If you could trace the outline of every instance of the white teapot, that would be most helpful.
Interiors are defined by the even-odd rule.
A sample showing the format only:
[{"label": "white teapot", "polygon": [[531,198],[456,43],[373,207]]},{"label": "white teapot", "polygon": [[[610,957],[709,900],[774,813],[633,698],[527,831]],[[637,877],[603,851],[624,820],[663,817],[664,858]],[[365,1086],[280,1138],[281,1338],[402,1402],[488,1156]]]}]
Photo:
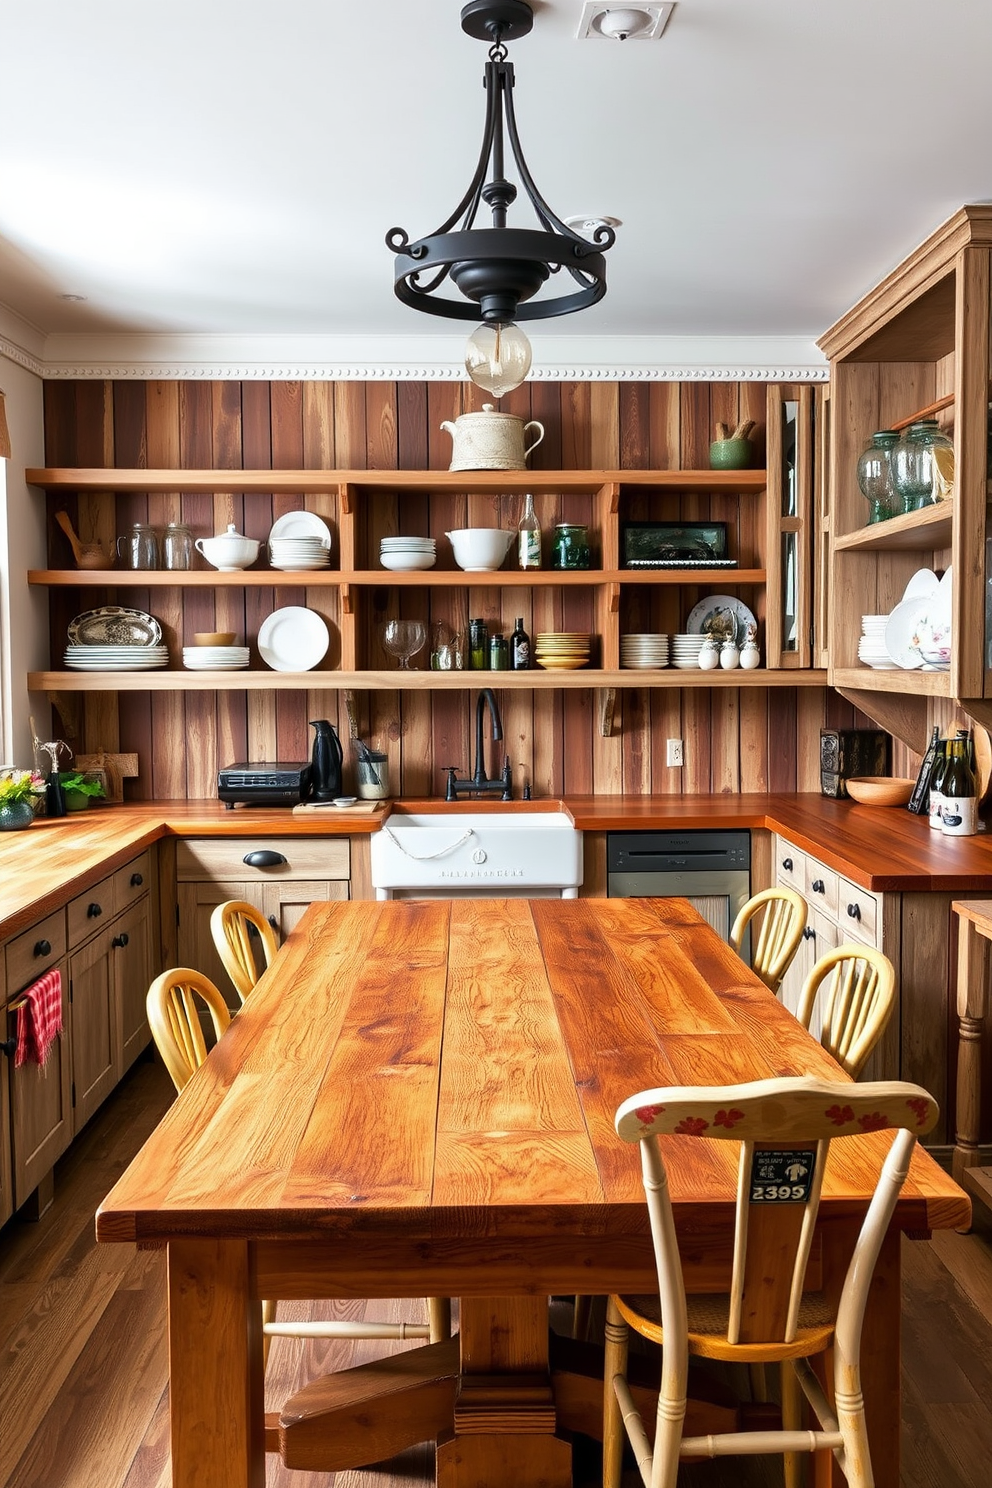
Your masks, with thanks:
[{"label": "white teapot", "polygon": [[[453,446],[450,470],[485,470],[524,469],[528,454],[543,440],[545,429],[536,419],[526,422],[516,415],[498,412],[492,404],[484,404],[481,412],[461,414],[454,422],[444,421],[439,427],[452,436]],[[525,448],[525,434],[531,430],[537,430],[537,437]]]},{"label": "white teapot", "polygon": [[227,531],[210,538],[196,540],[194,546],[210,564],[222,572],[239,571],[247,567],[256,560],[261,542],[246,537],[237,532],[236,526],[232,523],[228,525]]}]

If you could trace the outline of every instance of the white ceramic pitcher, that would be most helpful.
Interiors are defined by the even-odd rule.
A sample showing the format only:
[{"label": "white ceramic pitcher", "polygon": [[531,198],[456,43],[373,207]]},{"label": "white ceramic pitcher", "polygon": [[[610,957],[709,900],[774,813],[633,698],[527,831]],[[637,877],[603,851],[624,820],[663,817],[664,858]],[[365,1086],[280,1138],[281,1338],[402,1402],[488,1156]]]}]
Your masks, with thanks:
[{"label": "white ceramic pitcher", "polygon": [[[524,468],[527,456],[544,439],[544,426],[536,420],[525,422],[516,415],[498,412],[492,404],[484,404],[481,412],[461,414],[454,422],[446,421],[439,426],[453,437],[451,470],[507,470]],[[533,429],[538,436],[525,446],[525,435]]]}]

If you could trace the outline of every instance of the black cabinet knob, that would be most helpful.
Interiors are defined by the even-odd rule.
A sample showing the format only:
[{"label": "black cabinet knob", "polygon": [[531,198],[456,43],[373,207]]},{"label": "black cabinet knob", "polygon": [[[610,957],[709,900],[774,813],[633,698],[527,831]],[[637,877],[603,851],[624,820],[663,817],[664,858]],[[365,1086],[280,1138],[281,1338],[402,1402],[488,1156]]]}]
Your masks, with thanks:
[{"label": "black cabinet knob", "polygon": [[87,918],[95,918],[102,915],[102,906],[98,903],[94,901],[89,904],[87,910]]},{"label": "black cabinet knob", "polygon": [[811,887],[814,892],[821,893],[825,893],[825,884],[822,879],[818,879],[813,882]]},{"label": "black cabinet knob", "polygon": [[125,932],[122,933],[112,938],[111,944],[115,948],[125,948],[129,943],[129,935]]},{"label": "black cabinet knob", "polygon": [[47,957],[51,954],[52,948],[50,941],[43,939],[34,944],[33,953],[36,957]]},{"label": "black cabinet knob", "polygon": [[143,883],[143,874],[136,872],[131,875],[130,882],[130,886],[135,887],[140,887]]},{"label": "black cabinet knob", "polygon": [[259,868],[269,868],[287,864],[288,861],[284,855],[277,851],[270,849],[258,849],[250,852],[244,856],[243,861],[247,866]]},{"label": "black cabinet knob", "polygon": [[279,927],[277,919],[274,915],[269,915],[267,918],[270,925],[273,930],[278,932]]},{"label": "black cabinet knob", "polygon": [[782,865],[783,870],[790,872],[792,871],[794,866],[793,861],[790,857],[783,860]]},{"label": "black cabinet knob", "polygon": [[803,931],[803,938],[808,941],[815,938],[815,931],[811,926],[806,926]]},{"label": "black cabinet knob", "polygon": [[848,916],[858,921],[861,919],[861,913],[860,906],[856,903],[849,903],[847,906],[847,910]]}]

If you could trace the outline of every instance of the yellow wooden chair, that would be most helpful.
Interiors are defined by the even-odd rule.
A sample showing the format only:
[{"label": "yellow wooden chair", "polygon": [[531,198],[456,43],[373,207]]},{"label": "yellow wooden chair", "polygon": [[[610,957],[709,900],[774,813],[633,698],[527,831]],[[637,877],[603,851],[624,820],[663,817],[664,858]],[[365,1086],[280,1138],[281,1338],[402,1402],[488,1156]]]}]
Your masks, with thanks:
[{"label": "yellow wooden chair", "polygon": [[[197,998],[208,1008],[215,1035],[219,1039],[230,1025],[231,1013],[221,993],[208,977],[191,968],[174,968],[163,973],[152,982],[145,1001],[152,1035],[178,1093],[206,1058],[208,1051],[199,1016]],[[276,1301],[263,1301],[262,1306],[265,1360],[272,1336],[360,1339],[428,1339],[434,1343],[450,1337],[451,1323],[450,1301],[446,1298],[429,1298],[428,1305],[429,1323],[336,1320],[306,1321],[276,1321]]]},{"label": "yellow wooden chair", "polygon": [[804,898],[795,890],[784,887],[774,887],[756,893],[743,907],[736,918],[730,933],[731,944],[740,953],[746,929],[756,915],[763,911],[759,930],[756,939],[752,934],[751,967],[771,991],[777,994],[783,979],[797,952],[807,923],[808,907]]},{"label": "yellow wooden chair", "polygon": [[211,915],[210,929],[216,950],[243,1004],[254,987],[260,974],[254,942],[256,936],[261,944],[265,967],[270,967],[278,951],[278,943],[274,929],[260,910],[246,901],[230,900],[216,906]]},{"label": "yellow wooden chair", "polygon": [[[852,1488],[870,1488],[872,1476],[860,1378],[861,1333],[871,1278],[918,1138],[933,1128],[939,1115],[936,1103],[923,1088],[903,1082],[853,1083],[800,1078],[759,1081],[734,1087],[655,1089],[631,1097],[618,1108],[615,1127],[623,1140],[638,1144],[658,1272],[658,1297],[611,1297],[608,1304],[604,1396],[604,1486],[619,1488],[624,1436],[630,1437],[645,1488],[675,1488],[680,1458],[783,1453],[789,1479],[796,1482],[799,1453],[832,1452]],[[686,1295],[665,1165],[658,1137],[666,1137],[666,1150],[701,1136],[740,1143],[737,1213],[728,1220],[728,1240],[733,1243],[732,1287],[727,1295]],[[825,1294],[805,1292],[804,1284],[830,1142],[884,1127],[897,1131],[880,1171],[837,1304],[831,1307]],[[783,1364],[782,1429],[684,1437],[689,1355],[726,1361]],[[628,1328],[663,1346],[657,1424],[651,1441],[626,1380]],[[808,1360],[830,1350],[833,1406]],[[800,1403],[804,1395],[818,1423],[813,1431],[800,1430]]]},{"label": "yellow wooden chair", "polygon": [[852,1078],[857,1078],[885,1029],[894,1009],[896,989],[895,969],[886,955],[873,947],[848,944],[830,950],[816,962],[803,987],[797,1016],[806,1028],[810,1028],[816,1002],[822,991],[820,1042]]}]

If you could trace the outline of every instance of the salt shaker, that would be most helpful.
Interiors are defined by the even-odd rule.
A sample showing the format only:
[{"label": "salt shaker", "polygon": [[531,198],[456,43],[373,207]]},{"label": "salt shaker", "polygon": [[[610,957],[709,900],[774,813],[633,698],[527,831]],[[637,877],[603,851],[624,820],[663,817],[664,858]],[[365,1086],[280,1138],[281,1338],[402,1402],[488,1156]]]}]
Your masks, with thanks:
[{"label": "salt shaker", "polygon": [[719,661],[722,669],[732,669],[737,668],[740,662],[740,653],[734,640],[728,637],[721,646]]},{"label": "salt shaker", "polygon": [[718,642],[710,635],[703,643],[698,653],[698,666],[705,671],[716,669],[720,664],[720,652]]},{"label": "salt shaker", "polygon": [[741,649],[739,663],[741,668],[748,670],[756,668],[760,665],[760,654],[756,642],[756,629],[754,625],[747,624],[745,643]]}]

